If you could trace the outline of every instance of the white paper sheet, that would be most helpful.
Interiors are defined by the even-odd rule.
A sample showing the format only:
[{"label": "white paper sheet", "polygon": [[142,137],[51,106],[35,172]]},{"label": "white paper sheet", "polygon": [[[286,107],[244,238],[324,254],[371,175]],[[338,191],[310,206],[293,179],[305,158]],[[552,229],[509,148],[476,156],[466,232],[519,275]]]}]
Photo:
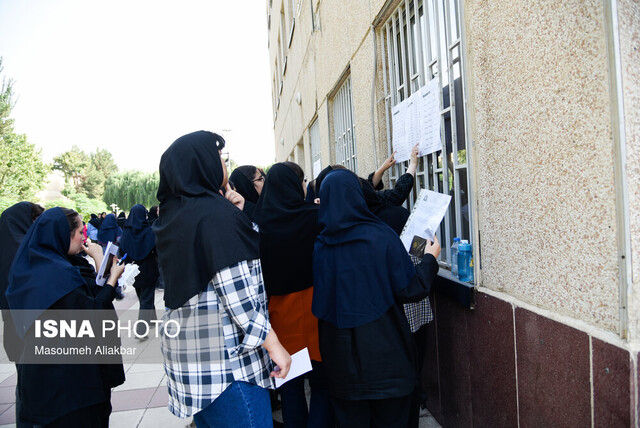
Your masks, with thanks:
[{"label": "white paper sheet", "polygon": [[422,189],[414,206],[412,213],[407,222],[401,234],[400,238],[408,252],[413,238],[416,235],[432,241],[435,234],[448,208],[451,199],[451,195],[446,195],[425,189]]},{"label": "white paper sheet", "polygon": [[289,372],[285,379],[275,378],[276,388],[278,388],[282,385],[290,380],[306,373],[312,370],[311,361],[309,355],[308,348],[305,348],[291,355],[291,364]]},{"label": "white paper sheet", "polygon": [[407,125],[407,103],[404,101],[392,108],[392,136],[393,148],[396,152],[395,159],[399,162],[409,159],[411,151],[411,147],[409,145],[406,129]]},{"label": "white paper sheet", "polygon": [[396,152],[395,158],[396,162],[402,162],[410,159],[412,149],[417,143],[420,157],[442,149],[441,139],[439,83],[437,79],[433,79],[414,93],[408,98],[392,108],[392,136],[393,148]]},{"label": "white paper sheet", "polygon": [[421,88],[416,95],[420,101],[418,103],[419,106],[418,110],[420,134],[419,156],[423,156],[442,149],[440,119],[439,92],[439,84],[437,79],[432,79],[429,83]]}]

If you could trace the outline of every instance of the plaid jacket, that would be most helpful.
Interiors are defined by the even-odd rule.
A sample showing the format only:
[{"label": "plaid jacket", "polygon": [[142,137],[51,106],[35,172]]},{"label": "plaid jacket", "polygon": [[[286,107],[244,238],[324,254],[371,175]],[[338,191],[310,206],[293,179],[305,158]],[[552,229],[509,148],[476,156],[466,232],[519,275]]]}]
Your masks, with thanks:
[{"label": "plaid jacket", "polygon": [[239,263],[218,271],[203,292],[192,298],[181,308],[165,312],[163,319],[166,333],[162,335],[162,345],[169,396],[168,408],[176,416],[186,418],[205,408],[219,396],[233,381],[245,381],[266,388],[273,388],[274,384],[269,375],[274,366],[262,344],[271,328],[268,316],[267,301],[259,259]]},{"label": "plaid jacket", "polygon": [[[418,302],[404,304],[404,312],[409,324],[412,333],[414,333],[421,327],[431,322],[434,318],[430,304],[429,295],[426,298]],[[421,259],[410,254],[409,255],[414,265],[414,266],[420,263]]]}]

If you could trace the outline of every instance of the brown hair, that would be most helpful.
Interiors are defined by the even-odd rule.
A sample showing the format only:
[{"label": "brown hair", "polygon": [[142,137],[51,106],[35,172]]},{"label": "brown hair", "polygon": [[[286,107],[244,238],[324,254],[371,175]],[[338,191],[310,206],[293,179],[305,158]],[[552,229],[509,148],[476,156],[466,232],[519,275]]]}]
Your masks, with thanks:
[{"label": "brown hair", "polygon": [[62,207],[60,207],[67,219],[69,225],[70,231],[71,232],[72,232],[78,228],[82,223],[82,219],[78,212],[74,210]]}]

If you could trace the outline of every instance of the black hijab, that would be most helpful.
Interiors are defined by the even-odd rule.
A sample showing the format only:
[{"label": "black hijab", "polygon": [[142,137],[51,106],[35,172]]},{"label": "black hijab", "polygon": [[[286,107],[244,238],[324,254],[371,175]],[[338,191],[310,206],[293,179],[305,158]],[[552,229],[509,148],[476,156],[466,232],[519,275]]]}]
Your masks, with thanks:
[{"label": "black hijab", "polygon": [[[406,208],[387,204],[376,192],[372,185],[369,181],[359,178],[366,203],[371,212],[381,219],[395,231],[400,236],[405,224],[411,214]],[[320,172],[316,180],[316,189],[319,195],[319,189],[323,181],[328,174],[333,171],[332,166],[328,166]]]},{"label": "black hijab", "polygon": [[115,243],[118,236],[122,234],[122,230],[117,224],[116,216],[110,212],[103,220],[97,235],[98,242],[106,245],[109,241]]},{"label": "black hijab", "polygon": [[101,224],[101,222],[98,218],[96,214],[91,214],[90,217],[89,223],[97,229],[99,229]]},{"label": "black hijab", "polygon": [[312,311],[317,318],[327,321],[339,328],[351,328],[360,326],[380,318],[395,302],[394,294],[408,286],[415,273],[415,269],[398,235],[367,208],[359,179],[349,170],[337,170],[327,175],[319,189],[320,205],[319,222],[323,228],[315,243],[313,259],[314,277],[314,291]]},{"label": "black hijab", "polygon": [[[241,194],[245,199],[245,200],[256,204],[260,195],[259,195],[253,183],[242,171],[243,166],[242,166],[235,169],[231,174],[229,178],[234,184],[237,192]],[[257,170],[255,166],[253,170]]]},{"label": "black hijab", "polygon": [[313,285],[312,258],[314,240],[320,229],[318,223],[318,205],[305,201],[301,181],[294,171],[283,163],[277,163],[270,168],[256,208],[254,218],[260,229],[260,253],[266,290],[269,295],[284,295],[303,290]]},{"label": "black hijab", "polygon": [[[85,283],[78,268],[73,266],[66,257],[70,244],[70,228],[67,218],[62,209],[56,207],[45,211],[28,230],[16,254],[9,276],[9,283],[6,295],[18,333],[22,338],[38,316],[67,294]],[[32,309],[29,311],[19,311],[25,309]]]},{"label": "black hijab", "polygon": [[245,198],[245,204],[243,210],[252,221],[254,220],[255,209],[259,196],[259,195],[253,183],[241,170],[242,166],[235,169],[230,175],[229,180],[233,182],[236,191]]},{"label": "black hijab", "polygon": [[158,217],[158,206],[152,206],[150,210],[148,211],[147,216],[147,221],[149,225],[153,225],[153,224]]},{"label": "black hijab", "polygon": [[117,217],[117,225],[122,229],[124,228],[126,221],[126,216],[124,212],[120,212]]},{"label": "black hijab", "polygon": [[198,131],[178,138],[164,153],[160,162],[160,180],[157,197],[160,202],[160,215],[153,225],[159,262],[165,284],[164,299],[168,309],[176,309],[182,306],[191,298],[206,288],[209,282],[219,270],[245,260],[259,259],[258,236],[247,217],[219,193],[224,177],[219,151],[224,147],[224,139],[218,135],[207,131]]},{"label": "black hijab", "polygon": [[7,290],[9,271],[17,251],[28,229],[33,223],[31,215],[31,204],[28,202],[21,202],[6,209],[0,217],[0,308],[5,310],[9,308],[5,294]]},{"label": "black hijab", "polygon": [[143,205],[137,204],[131,208],[129,216],[126,220],[120,246],[120,251],[124,256],[125,252],[131,260],[140,261],[147,257],[155,245],[155,237],[150,226],[147,222],[147,210]]},{"label": "black hijab", "polygon": [[405,224],[411,214],[407,209],[401,206],[393,206],[384,202],[381,197],[377,194],[372,185],[369,181],[359,178],[365,200],[370,211],[382,220],[388,225],[400,236]]},{"label": "black hijab", "polygon": [[308,182],[305,200],[310,202],[314,202],[316,198],[315,189],[315,180]]}]

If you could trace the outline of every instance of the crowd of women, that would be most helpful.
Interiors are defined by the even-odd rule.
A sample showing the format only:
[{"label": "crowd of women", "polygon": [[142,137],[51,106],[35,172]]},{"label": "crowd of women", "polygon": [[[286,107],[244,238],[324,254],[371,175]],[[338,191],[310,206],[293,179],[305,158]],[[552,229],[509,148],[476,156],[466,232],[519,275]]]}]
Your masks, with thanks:
[{"label": "crowd of women", "polygon": [[[90,239],[84,242],[82,219],[76,212],[60,208],[45,210],[25,201],[5,211],[0,219],[2,245],[0,297],[5,323],[5,340],[20,341],[33,326],[35,318],[9,324],[11,313],[23,309],[113,309],[117,280],[125,267],[113,262],[106,287],[95,286],[95,271],[80,253],[84,252],[99,267],[102,261],[101,245],[117,241],[126,257],[142,267],[135,286],[141,305],[140,319],[153,315],[153,294],[159,266],[164,284],[165,321],[174,320],[181,326],[176,336],[161,335],[170,411],[181,418],[192,416],[197,427],[272,426],[270,390],[275,388],[274,378],[287,378],[293,354],[307,347],[314,368],[308,375],[311,392],[309,406],[305,396],[305,376],[290,379],[279,388],[285,427],[417,426],[420,400],[417,347],[402,304],[426,301],[438,269],[439,242],[428,243],[423,256],[412,261],[398,237],[410,213],[402,206],[413,186],[418,154],[414,153],[408,170],[391,190],[380,189],[382,173],[393,164],[393,155],[366,180],[339,166],[328,167],[308,184],[301,167],[288,161],[272,165],[267,174],[254,166],[238,166],[229,177],[221,153],[226,144],[222,136],[201,130],[179,138],[165,151],[160,162],[159,208],[152,217],[141,204],[132,207],[122,229],[113,213],[101,218],[93,215],[86,228]],[[108,426],[111,388],[125,381],[122,365],[91,365],[79,366],[21,364],[18,352],[17,418],[24,426]]]}]

